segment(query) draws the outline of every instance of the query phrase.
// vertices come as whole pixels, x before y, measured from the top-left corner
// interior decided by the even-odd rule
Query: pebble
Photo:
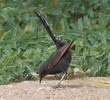
[[[44,90],[44,87],[41,87],[36,90],[38,91]]]
[[[14,86],[10,84],[6,86],[12,88]]]

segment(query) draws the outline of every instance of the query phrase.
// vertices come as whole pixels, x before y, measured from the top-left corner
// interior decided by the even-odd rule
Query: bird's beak
[[[42,78],[40,78],[39,83],[41,83]]]

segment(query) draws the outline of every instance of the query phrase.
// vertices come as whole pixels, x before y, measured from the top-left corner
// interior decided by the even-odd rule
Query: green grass
[[[24,78],[32,78],[31,72],[33,72],[37,73],[40,66],[42,62],[46,60],[53,51],[55,51],[55,47],[53,42],[33,12],[33,10],[37,9],[45,18],[48,22],[52,29],[55,34],[60,37],[63,41],[67,42],[73,39],[77,39],[73,45],[75,45],[75,51],[74,49],[73,51],[71,47],[72,55],[72,60],[70,66],[72,70],[69,70],[69,73],[73,72],[73,69],[76,67],[85,72],[89,69],[91,70],[90,75],[93,76],[97,75],[97,74],[101,76],[106,76],[110,75],[110,13],[109,0],[101,0],[103,1],[97,0],[88,0],[84,1],[80,0],[79,1],[75,0],[61,0],[60,2],[57,0],[41,0],[43,1],[37,0],[26,1],[22,0],[3,0],[1,1],[0,2],[0,84],[4,84],[10,81],[15,81],[20,80]]]

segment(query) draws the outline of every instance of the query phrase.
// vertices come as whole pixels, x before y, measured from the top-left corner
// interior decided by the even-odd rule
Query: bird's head
[[[39,81],[41,84],[42,79],[45,75],[42,73],[43,74],[39,73]]]
[[[41,84],[42,79],[46,74],[45,69],[42,67],[40,67],[39,72],[39,81]]]

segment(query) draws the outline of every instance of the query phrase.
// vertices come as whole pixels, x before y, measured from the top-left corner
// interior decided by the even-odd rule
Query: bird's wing
[[[72,41],[66,44],[60,48],[56,50],[52,56],[50,57],[48,65],[48,68],[52,68],[58,63],[61,58],[70,47],[74,41],[73,39]]]

